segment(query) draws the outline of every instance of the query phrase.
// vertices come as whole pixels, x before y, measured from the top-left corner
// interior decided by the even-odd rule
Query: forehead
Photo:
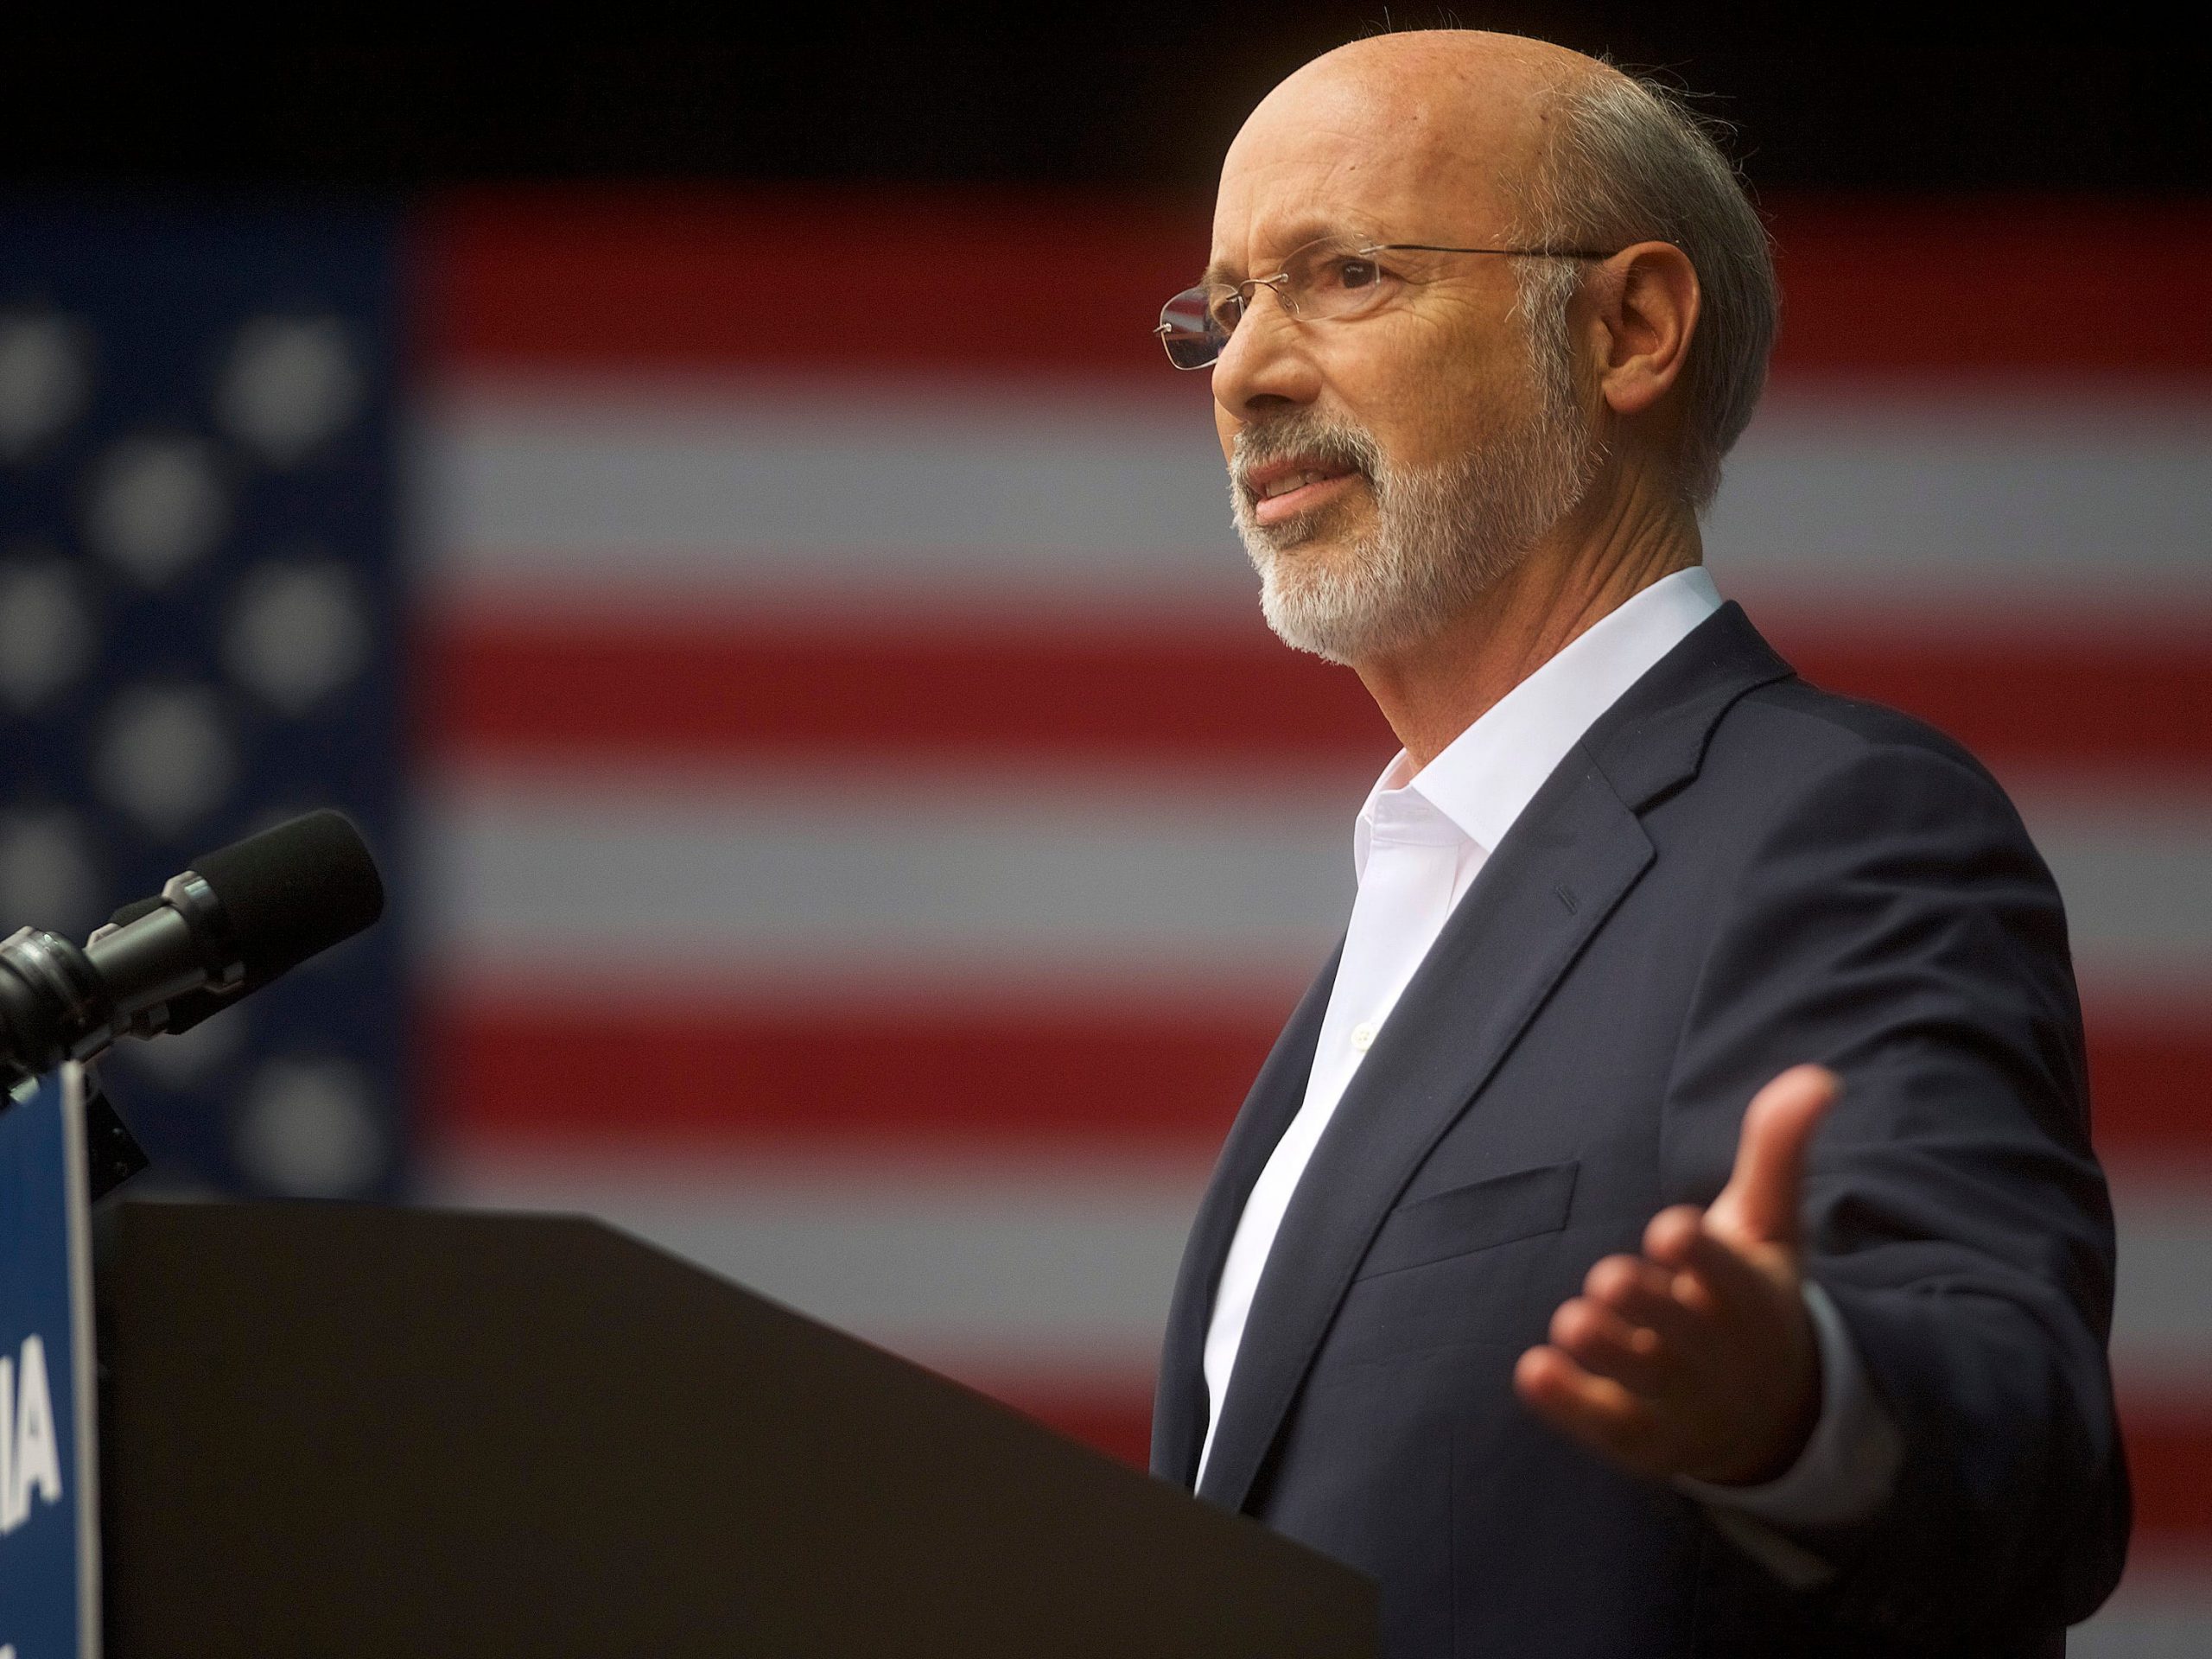
[[[1212,258],[1217,269],[1249,271],[1320,235],[1350,232],[1409,240],[1448,240],[1494,234],[1506,217],[1500,175],[1518,148],[1503,111],[1471,99],[1336,79],[1303,86],[1294,78],[1265,100],[1237,137],[1224,161],[1213,223]]]

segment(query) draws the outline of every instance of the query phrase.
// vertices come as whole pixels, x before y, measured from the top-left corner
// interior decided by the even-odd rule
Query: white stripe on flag
[[[2212,1181],[2206,1172],[2149,1167],[2129,1160],[2109,1166],[2119,1236],[2119,1276],[2112,1348],[2115,1371],[2121,1382],[2171,1397],[2195,1391],[2212,1397],[2212,1283],[2205,1267],[2212,1259]]]
[[[435,573],[467,590],[487,580],[650,588],[717,580],[747,589],[956,582],[967,603],[1011,579],[1021,591],[1249,604],[1254,579],[1232,533],[1225,476],[1203,398],[966,393],[950,385],[926,395],[779,388],[707,400],[629,401],[618,390],[528,400],[466,396],[446,405],[423,437]]]
[[[2166,1566],[2139,1560],[2133,1561],[2121,1584],[2104,1609],[2070,1632],[2065,1651],[2070,1659],[2201,1659],[2212,1650],[2212,1571],[2199,1564]]]
[[[1771,397],[1732,454],[1707,532],[1708,556],[1723,582],[1740,574],[1762,594],[1834,595],[1899,606],[1948,598],[1996,613],[2024,599],[2073,595],[2087,601],[2212,594],[2212,494],[2202,485],[2212,463],[2212,404],[2084,389],[2063,395],[1978,394],[1929,388],[1920,394],[1818,392]]]
[[[661,1154],[599,1145],[584,1151],[481,1147],[448,1155],[433,1173],[432,1197],[466,1206],[590,1214],[831,1325],[952,1373],[988,1381],[1026,1373],[1142,1376],[1155,1359],[1177,1264],[1207,1173],[1203,1162],[988,1158],[957,1160],[849,1154]],[[2115,1181],[2121,1280],[2112,1352],[2120,1383],[2165,1394],[2212,1391],[2212,1306],[2200,1265],[2212,1251],[2212,1208],[2204,1190],[2122,1172]]]
[[[1219,973],[1240,986],[1308,977],[1341,926],[1352,893],[1348,823],[1360,798],[1163,793],[1060,776],[1030,786],[995,780],[826,779],[806,784],[770,775],[723,790],[633,789],[555,774],[536,784],[458,789],[447,796],[428,842],[440,954],[503,976],[565,950],[597,974],[690,964],[725,976],[855,973],[1078,972],[1120,977]]]
[[[950,583],[963,607],[1052,596],[1249,611],[1253,581],[1230,532],[1224,478],[1203,397],[973,387],[832,389],[736,384],[705,393],[588,384],[463,390],[436,405],[420,442],[433,574],[464,593],[495,593],[517,607],[576,588],[650,599],[670,589],[723,583],[756,600],[788,590],[931,591]],[[2202,404],[2086,390],[2043,399],[1904,387],[1863,394],[1777,395],[1732,456],[1707,539],[1717,575],[1754,594],[1847,595],[1859,602],[2131,601],[2212,594],[2211,411]]]
[[[2017,803],[2065,899],[2075,957],[2085,990],[2099,998],[2212,990],[2212,794],[2153,789],[2131,794],[2116,787],[2094,798],[2064,787],[2045,791],[2031,783],[2018,791]]]
[[[532,973],[565,951],[594,976],[683,967],[746,981],[764,973],[877,975],[921,963],[947,971],[1230,975],[1241,983],[1302,984],[1343,925],[1352,893],[1349,830],[1365,780],[1222,788],[1075,772],[1038,779],[790,772],[680,781],[553,771],[448,778],[425,842],[435,961],[460,975]],[[2212,798],[2030,797],[2024,813],[2061,885],[2083,984],[2093,996],[2212,986]]]

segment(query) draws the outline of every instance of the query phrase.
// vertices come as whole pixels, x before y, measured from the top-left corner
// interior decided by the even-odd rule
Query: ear
[[[1686,253],[1670,243],[1649,241],[1631,245],[1605,262],[1598,279],[1585,287],[1595,304],[1591,321],[1599,352],[1599,388],[1609,407],[1618,416],[1639,415],[1661,401],[1682,372],[1700,308],[1700,289],[1696,272]]]

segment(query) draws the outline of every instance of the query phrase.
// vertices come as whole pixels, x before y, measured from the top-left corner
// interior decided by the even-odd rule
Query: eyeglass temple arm
[[[1453,247],[1433,245],[1402,244],[1370,245],[1363,251],[1417,251],[1529,257],[1560,257],[1602,260],[1613,257],[1613,251],[1577,249],[1474,247]]]

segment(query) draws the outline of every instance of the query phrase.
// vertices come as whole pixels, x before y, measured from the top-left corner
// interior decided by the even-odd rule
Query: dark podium
[[[121,1204],[105,1218],[98,1270],[107,1651],[118,1659],[221,1653],[344,1656],[1355,1656],[1374,1652],[1374,1589],[1352,1572],[1078,1446],[965,1389],[588,1221],[329,1206]]]

